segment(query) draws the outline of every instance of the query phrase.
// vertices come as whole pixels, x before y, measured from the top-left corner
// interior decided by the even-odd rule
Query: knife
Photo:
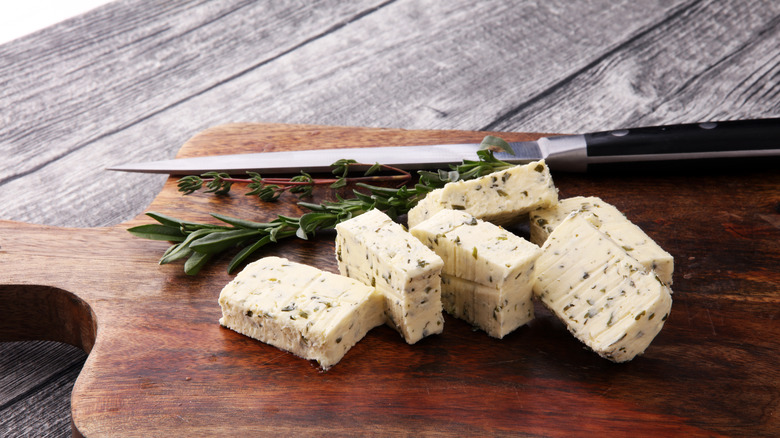
[[[780,118],[772,118],[632,128],[583,134],[543,137],[535,141],[510,142],[512,153],[500,151],[494,154],[498,159],[517,164],[544,159],[550,168],[557,171],[585,172],[607,165],[619,166],[628,163],[680,162],[688,163],[711,159],[780,157]],[[460,163],[464,160],[476,160],[480,144],[452,144],[329,149],[252,153],[178,159],[118,165],[107,170],[183,175],[200,174],[211,171],[239,174],[253,171],[268,174],[282,174],[328,172],[333,162],[340,158],[351,159],[368,164],[379,163],[405,169],[434,169]]]

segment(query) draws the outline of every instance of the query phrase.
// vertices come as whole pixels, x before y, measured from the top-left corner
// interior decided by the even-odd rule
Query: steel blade
[[[296,174],[302,171],[313,173],[330,171],[331,164],[340,159],[353,159],[360,163],[370,164],[379,163],[408,170],[445,168],[450,164],[458,164],[465,160],[476,160],[480,144],[458,144],[380,147],[307,150],[239,154],[177,159],[119,165],[108,168],[108,170],[151,173],[165,173],[173,175],[197,175],[211,171],[217,171],[234,174],[242,174],[248,172],[256,172],[266,174]],[[514,155],[504,152],[495,153],[496,158],[513,163],[518,163],[536,160],[543,158],[538,145],[535,141],[510,143],[515,153]]]

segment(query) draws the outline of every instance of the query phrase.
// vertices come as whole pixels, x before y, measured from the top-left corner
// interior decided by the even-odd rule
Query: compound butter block
[[[385,297],[385,312],[388,324],[395,328],[409,344],[414,344],[424,337],[442,332],[444,322],[442,313],[440,272],[443,265],[442,259],[411,235],[399,224],[394,222],[385,214],[378,210],[371,210],[336,226],[337,234],[335,245],[338,264],[341,274],[375,287]]]
[[[449,313],[480,328],[493,337],[501,338],[533,318],[532,290],[534,263],[541,251],[537,246],[491,223],[482,221],[463,211],[443,210],[410,230],[411,234],[437,253],[444,261],[442,272],[442,300],[444,309]]]
[[[369,330],[384,323],[383,298],[374,289],[355,280],[276,257],[266,257],[248,265],[220,292],[219,302],[223,314],[220,324],[237,332],[310,360],[315,360],[325,370],[338,363],[348,350],[364,337]]]
[[[541,246],[553,230],[571,213],[578,210],[591,212],[598,217],[601,223],[600,230],[609,236],[625,249],[630,255],[641,263],[647,270],[654,270],[660,279],[669,285],[672,285],[672,276],[674,268],[673,256],[664,250],[637,226],[628,220],[623,213],[613,206],[596,197],[583,197],[579,196],[560,200],[557,205],[547,208],[537,210],[530,213],[530,229],[531,241]]]
[[[587,212],[575,212],[570,215],[553,230],[542,248],[542,253],[536,262],[534,293],[567,327],[572,334],[598,354],[615,362],[626,362],[643,353],[662,328],[670,312],[672,303],[671,290],[653,271],[648,271],[615,241],[599,228],[603,225],[596,216]]]
[[[480,219],[500,224],[510,223],[521,215],[536,209],[555,205],[558,200],[558,195],[548,168],[543,160],[523,165],[515,166],[505,170],[492,173],[475,179],[448,183],[442,188],[431,192],[413,208],[408,213],[408,225],[410,229],[443,209],[463,210]]]

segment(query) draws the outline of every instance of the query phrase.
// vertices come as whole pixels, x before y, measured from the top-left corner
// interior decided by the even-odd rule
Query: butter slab
[[[537,246],[491,223],[480,220],[463,211],[442,210],[429,219],[410,229],[411,233],[440,256],[444,262],[442,270],[442,300],[445,311],[478,327],[492,337],[501,338],[534,318],[532,291],[534,263],[541,251]]]
[[[477,218],[499,224],[507,224],[533,210],[554,205],[558,202],[558,194],[546,163],[542,160],[523,165],[515,166],[508,169],[492,173],[475,179],[448,183],[442,188],[434,190],[408,212],[407,222],[410,229],[444,209],[450,209],[466,211]]]
[[[571,214],[553,230],[542,248],[542,253],[536,262],[534,295],[560,319],[572,334],[598,354],[615,362],[626,362],[643,353],[662,328],[670,312],[672,303],[671,290],[653,271],[648,271],[613,239],[599,229],[602,224],[596,216],[588,212],[576,212]]]
[[[219,303],[223,313],[218,323],[228,328],[306,359],[317,361],[324,371],[337,364],[349,350],[373,328],[384,323],[383,303],[382,298],[374,289],[352,279],[277,257],[266,257],[248,265],[229,283],[220,292]]]
[[[378,210],[371,210],[354,218],[338,224],[335,245],[336,256],[340,273],[376,288],[385,299],[385,313],[388,325],[396,329],[410,345],[425,337],[442,332],[444,321],[442,313],[440,272],[443,265],[442,259],[411,235],[399,224],[391,220],[389,216]]]
[[[673,283],[674,260],[671,254],[664,250],[640,228],[627,219],[625,215],[616,208],[597,197],[583,197],[579,196],[560,200],[555,206],[532,211],[529,216],[530,222],[530,235],[531,241],[541,246],[552,231],[571,213],[578,210],[593,212],[601,222],[600,230],[616,241],[648,270],[654,270],[661,280],[669,285]]]

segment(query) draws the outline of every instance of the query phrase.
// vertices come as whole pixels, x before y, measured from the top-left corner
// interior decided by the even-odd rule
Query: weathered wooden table
[[[141,213],[162,188],[166,177],[106,172],[104,167],[123,162],[171,158],[190,137],[210,127],[229,122],[266,122],[424,129],[448,129],[535,132],[579,132],[664,123],[780,116],[780,3],[764,1],[709,2],[705,1],[628,1],[550,2],[516,5],[498,1],[470,2],[322,2],[314,5],[289,2],[145,2],[132,0],[114,3],[0,47],[0,219],[69,227],[101,227],[126,221]],[[87,355],[69,345],[40,341],[0,343],[0,436],[54,436],[70,434],[69,393]],[[760,409],[741,410],[727,399],[741,388],[723,388],[723,409],[747,418],[739,424],[712,423],[710,432],[733,435],[778,434],[778,385],[766,387]],[[780,188],[768,187],[765,238],[777,235]],[[769,333],[777,333],[777,295],[762,295],[755,304],[765,303]],[[780,288],[777,271],[771,269],[748,273]],[[722,220],[732,228],[717,231],[739,235],[740,216]],[[0,251],[8,237],[0,234]],[[724,321],[712,321],[714,332]]]

